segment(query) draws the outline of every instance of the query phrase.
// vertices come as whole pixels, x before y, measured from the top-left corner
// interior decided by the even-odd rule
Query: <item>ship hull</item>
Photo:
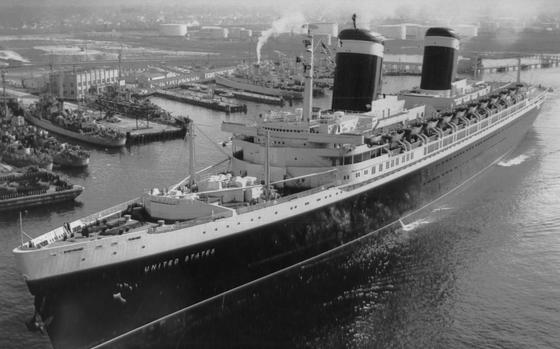
[[[446,157],[383,185],[327,206],[249,231],[158,255],[73,274],[28,282],[29,289],[35,296],[35,306],[44,323],[55,348],[70,348],[87,347],[111,338],[172,312],[237,286],[330,250],[340,245],[376,230],[463,184],[516,148],[536,117],[539,109],[533,108],[524,115],[475,143],[462,148]]]
[[[78,157],[76,156],[70,157],[57,154],[57,155],[53,156],[53,164],[58,166],[61,167],[79,167],[77,168],[85,167],[89,165],[90,158],[88,157]]]
[[[126,141],[125,137],[114,139],[107,139],[105,138],[92,136],[85,134],[78,133],[58,126],[54,124],[49,121],[40,119],[27,115],[25,115],[25,119],[30,123],[36,126],[41,128],[63,136],[69,137],[81,141],[100,146],[109,147],[121,147],[125,145]]]
[[[281,97],[287,100],[292,99],[303,99],[303,92],[296,91],[287,89],[267,87],[253,84],[249,82],[244,82],[233,80],[228,79],[220,76],[215,76],[216,84],[227,87],[250,92],[271,96]],[[323,90],[319,88],[313,88],[313,96],[319,96],[324,94]]]

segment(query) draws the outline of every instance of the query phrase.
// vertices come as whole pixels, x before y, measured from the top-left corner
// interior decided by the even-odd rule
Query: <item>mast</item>
[[[313,88],[313,59],[314,61],[313,52],[313,37],[310,30],[308,25],[308,29],[307,38],[303,42],[305,46],[306,51],[304,65],[304,76],[305,80],[304,91],[303,121],[309,123],[311,118],[312,110]]]
[[[518,57],[517,60],[517,73],[516,82],[518,85],[521,81],[520,77],[521,73],[521,57]]]
[[[270,187],[270,172],[269,145],[270,131],[266,130],[266,138],[265,159],[265,197],[267,201],[269,199]]]
[[[195,151],[194,147],[195,143],[194,140],[195,136],[194,131],[194,125],[193,120],[187,119],[187,128],[186,137],[189,150],[189,186],[192,191],[192,188],[195,183]]]
[[[478,80],[478,62],[479,56],[477,55],[475,56],[474,57],[474,65],[473,69],[474,73],[474,80]]]
[[[1,72],[2,85],[3,93],[3,100],[4,114],[4,118],[8,119],[8,109],[6,95],[6,88],[5,73],[6,73],[3,69]]]
[[[19,210],[19,228],[21,240],[21,246],[23,246],[24,245],[23,232],[22,213],[21,210],[20,212]]]

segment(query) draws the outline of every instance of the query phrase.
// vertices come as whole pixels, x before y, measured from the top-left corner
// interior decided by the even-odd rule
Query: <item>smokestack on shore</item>
[[[342,30],[339,34],[340,47],[336,55],[336,66],[333,89],[332,110],[339,111],[343,111],[366,112],[371,110],[371,106],[372,100],[376,99],[380,89],[381,83],[382,64],[384,49],[383,39],[380,35],[366,30],[353,28]]]
[[[459,37],[452,29],[438,27],[428,28],[425,36],[424,51],[421,80],[420,88],[425,91],[441,94],[451,90],[452,84],[455,77],[460,42]]]

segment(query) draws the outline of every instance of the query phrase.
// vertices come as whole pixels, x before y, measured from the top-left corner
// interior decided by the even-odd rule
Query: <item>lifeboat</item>
[[[396,131],[392,133],[391,134],[391,142],[396,142],[400,141],[403,137],[405,133],[404,131]]]
[[[414,125],[409,128],[411,137],[412,136],[416,136],[421,133],[423,126],[422,124],[417,124],[419,125]]]
[[[441,115],[441,122],[442,124],[449,123],[452,118],[453,118],[454,114],[455,113],[450,112],[446,112]]]
[[[432,119],[427,121],[427,126],[426,126],[428,129],[432,129],[436,127],[439,121],[438,119]]]

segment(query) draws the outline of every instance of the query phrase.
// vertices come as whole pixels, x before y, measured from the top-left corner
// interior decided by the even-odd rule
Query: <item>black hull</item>
[[[87,347],[104,341],[165,315],[227,290],[324,252],[378,229],[459,186],[514,149],[532,124],[539,111],[533,108],[528,114],[481,140],[439,161],[384,185],[329,206],[251,231],[210,243],[173,251],[151,258],[129,262],[107,268],[27,284],[35,297],[35,305],[45,324],[53,345],[57,348],[72,348]]]

